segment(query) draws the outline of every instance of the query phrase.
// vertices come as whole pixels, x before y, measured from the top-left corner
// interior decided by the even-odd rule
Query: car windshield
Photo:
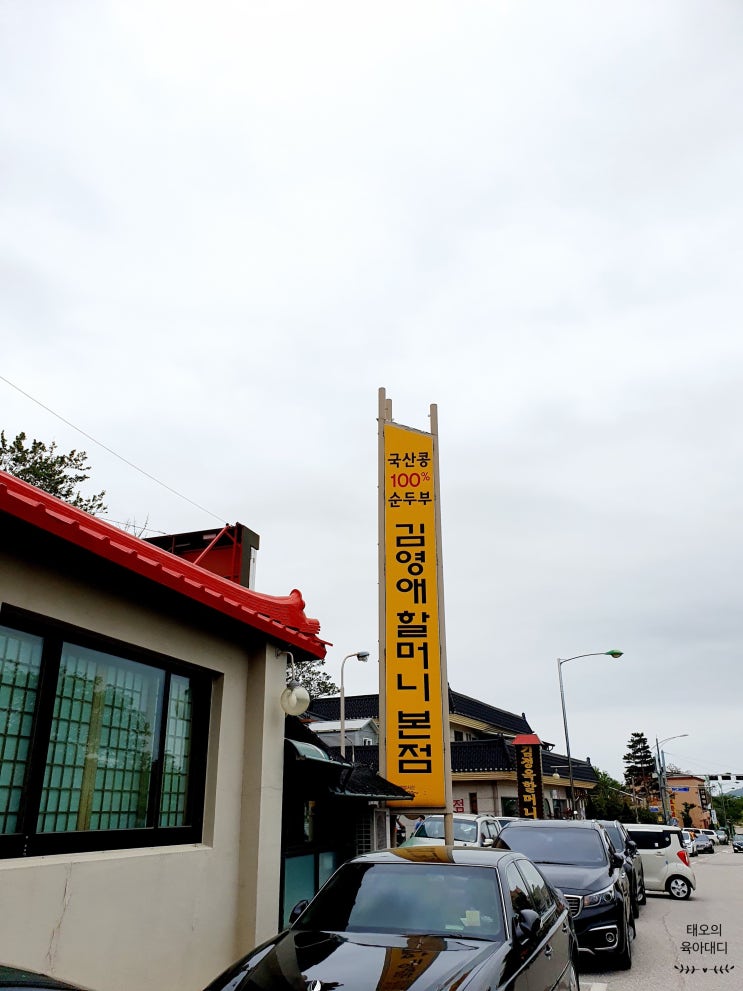
[[[454,817],[453,822],[453,835],[455,841],[473,843],[477,841],[477,822]],[[442,816],[428,818],[416,828],[414,835],[418,838],[427,838],[444,839],[444,821]]]
[[[292,928],[338,932],[379,932],[403,935],[419,933],[481,939],[498,942],[504,941],[504,927],[496,872],[493,868],[461,866],[451,863],[424,864],[409,861],[400,863],[349,863],[341,867],[318,893]]]
[[[496,842],[497,846],[520,852],[536,863],[573,865],[591,867],[601,867],[607,864],[606,850],[597,831],[593,829],[569,826],[565,827],[547,827],[516,826],[505,826]]]

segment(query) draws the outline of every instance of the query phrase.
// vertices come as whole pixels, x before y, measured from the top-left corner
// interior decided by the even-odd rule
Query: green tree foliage
[[[339,687],[333,681],[327,672],[323,669],[325,665],[325,660],[310,660],[297,665],[297,673],[298,679],[309,694],[312,700],[327,696],[338,695],[340,691]]]
[[[658,823],[658,815],[638,804],[632,802],[631,797],[621,783],[607,773],[595,768],[598,779],[598,786],[589,793],[587,805],[587,818],[614,820],[627,823],[636,822]]]
[[[3,430],[0,434],[0,469],[53,495],[93,515],[103,514],[107,508],[103,501],[105,490],[86,499],[78,492],[79,486],[90,477],[86,451],[72,450],[67,453],[57,453],[56,441],[47,446],[44,442],[35,439],[27,443],[26,433],[21,432],[12,440],[8,440]]]
[[[725,794],[724,799],[719,794],[712,796],[712,803],[717,813],[718,821],[723,828],[733,827],[737,824],[743,824],[743,797],[738,797]]]
[[[647,738],[643,732],[633,732],[628,743],[628,749],[623,758],[625,766],[625,781],[633,793],[648,797],[654,790],[655,760],[649,746]]]
[[[598,780],[597,786],[589,792],[587,807],[587,814],[589,818],[612,820],[618,819],[622,821],[625,814],[625,808],[627,801],[621,783],[606,773],[594,767]]]

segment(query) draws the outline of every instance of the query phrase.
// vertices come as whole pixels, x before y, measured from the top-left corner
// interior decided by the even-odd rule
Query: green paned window
[[[21,786],[25,780],[31,740],[32,717],[36,704],[43,643],[41,638],[0,626],[0,835],[18,832],[23,790]]]
[[[209,673],[187,664],[76,631],[76,636],[64,636],[67,626],[9,608],[8,614],[21,614],[17,625],[0,625],[0,857],[196,841],[201,837],[211,681]]]

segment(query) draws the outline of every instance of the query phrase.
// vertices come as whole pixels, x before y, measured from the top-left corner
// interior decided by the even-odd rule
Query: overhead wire
[[[1,374],[0,379],[12,388],[42,408],[125,464],[165,489],[174,495],[223,523],[227,522],[224,517],[210,510],[191,499],[124,457],[102,442],[33,396]]]

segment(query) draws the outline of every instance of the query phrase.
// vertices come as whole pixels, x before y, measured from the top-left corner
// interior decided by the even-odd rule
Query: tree
[[[698,807],[695,803],[684,802],[682,809],[682,822],[684,827],[688,828],[692,826],[691,810]]]
[[[0,430],[0,469],[53,495],[93,515],[104,514],[107,508],[103,501],[105,490],[88,498],[82,497],[77,488],[90,477],[86,451],[72,450],[65,454],[57,452],[57,443],[53,442],[47,446],[44,442],[34,439],[27,446],[25,433],[21,432],[10,442],[4,432]]]
[[[623,759],[625,765],[625,780],[635,794],[647,796],[653,791],[653,780],[655,773],[655,761],[646,736],[641,732],[633,732],[628,743],[628,750]]]
[[[622,819],[626,802],[621,784],[607,773],[594,767],[598,782],[597,786],[589,792],[587,804],[587,814],[589,818],[608,820]]]
[[[712,803],[717,813],[718,821],[725,828],[729,830],[737,823],[743,822],[743,797],[729,795],[716,795],[712,796]]]
[[[326,671],[322,670],[325,664],[325,660],[318,659],[303,662],[297,665],[297,676],[302,685],[308,692],[312,700],[326,696],[330,696],[339,694],[340,689],[332,680]]]

